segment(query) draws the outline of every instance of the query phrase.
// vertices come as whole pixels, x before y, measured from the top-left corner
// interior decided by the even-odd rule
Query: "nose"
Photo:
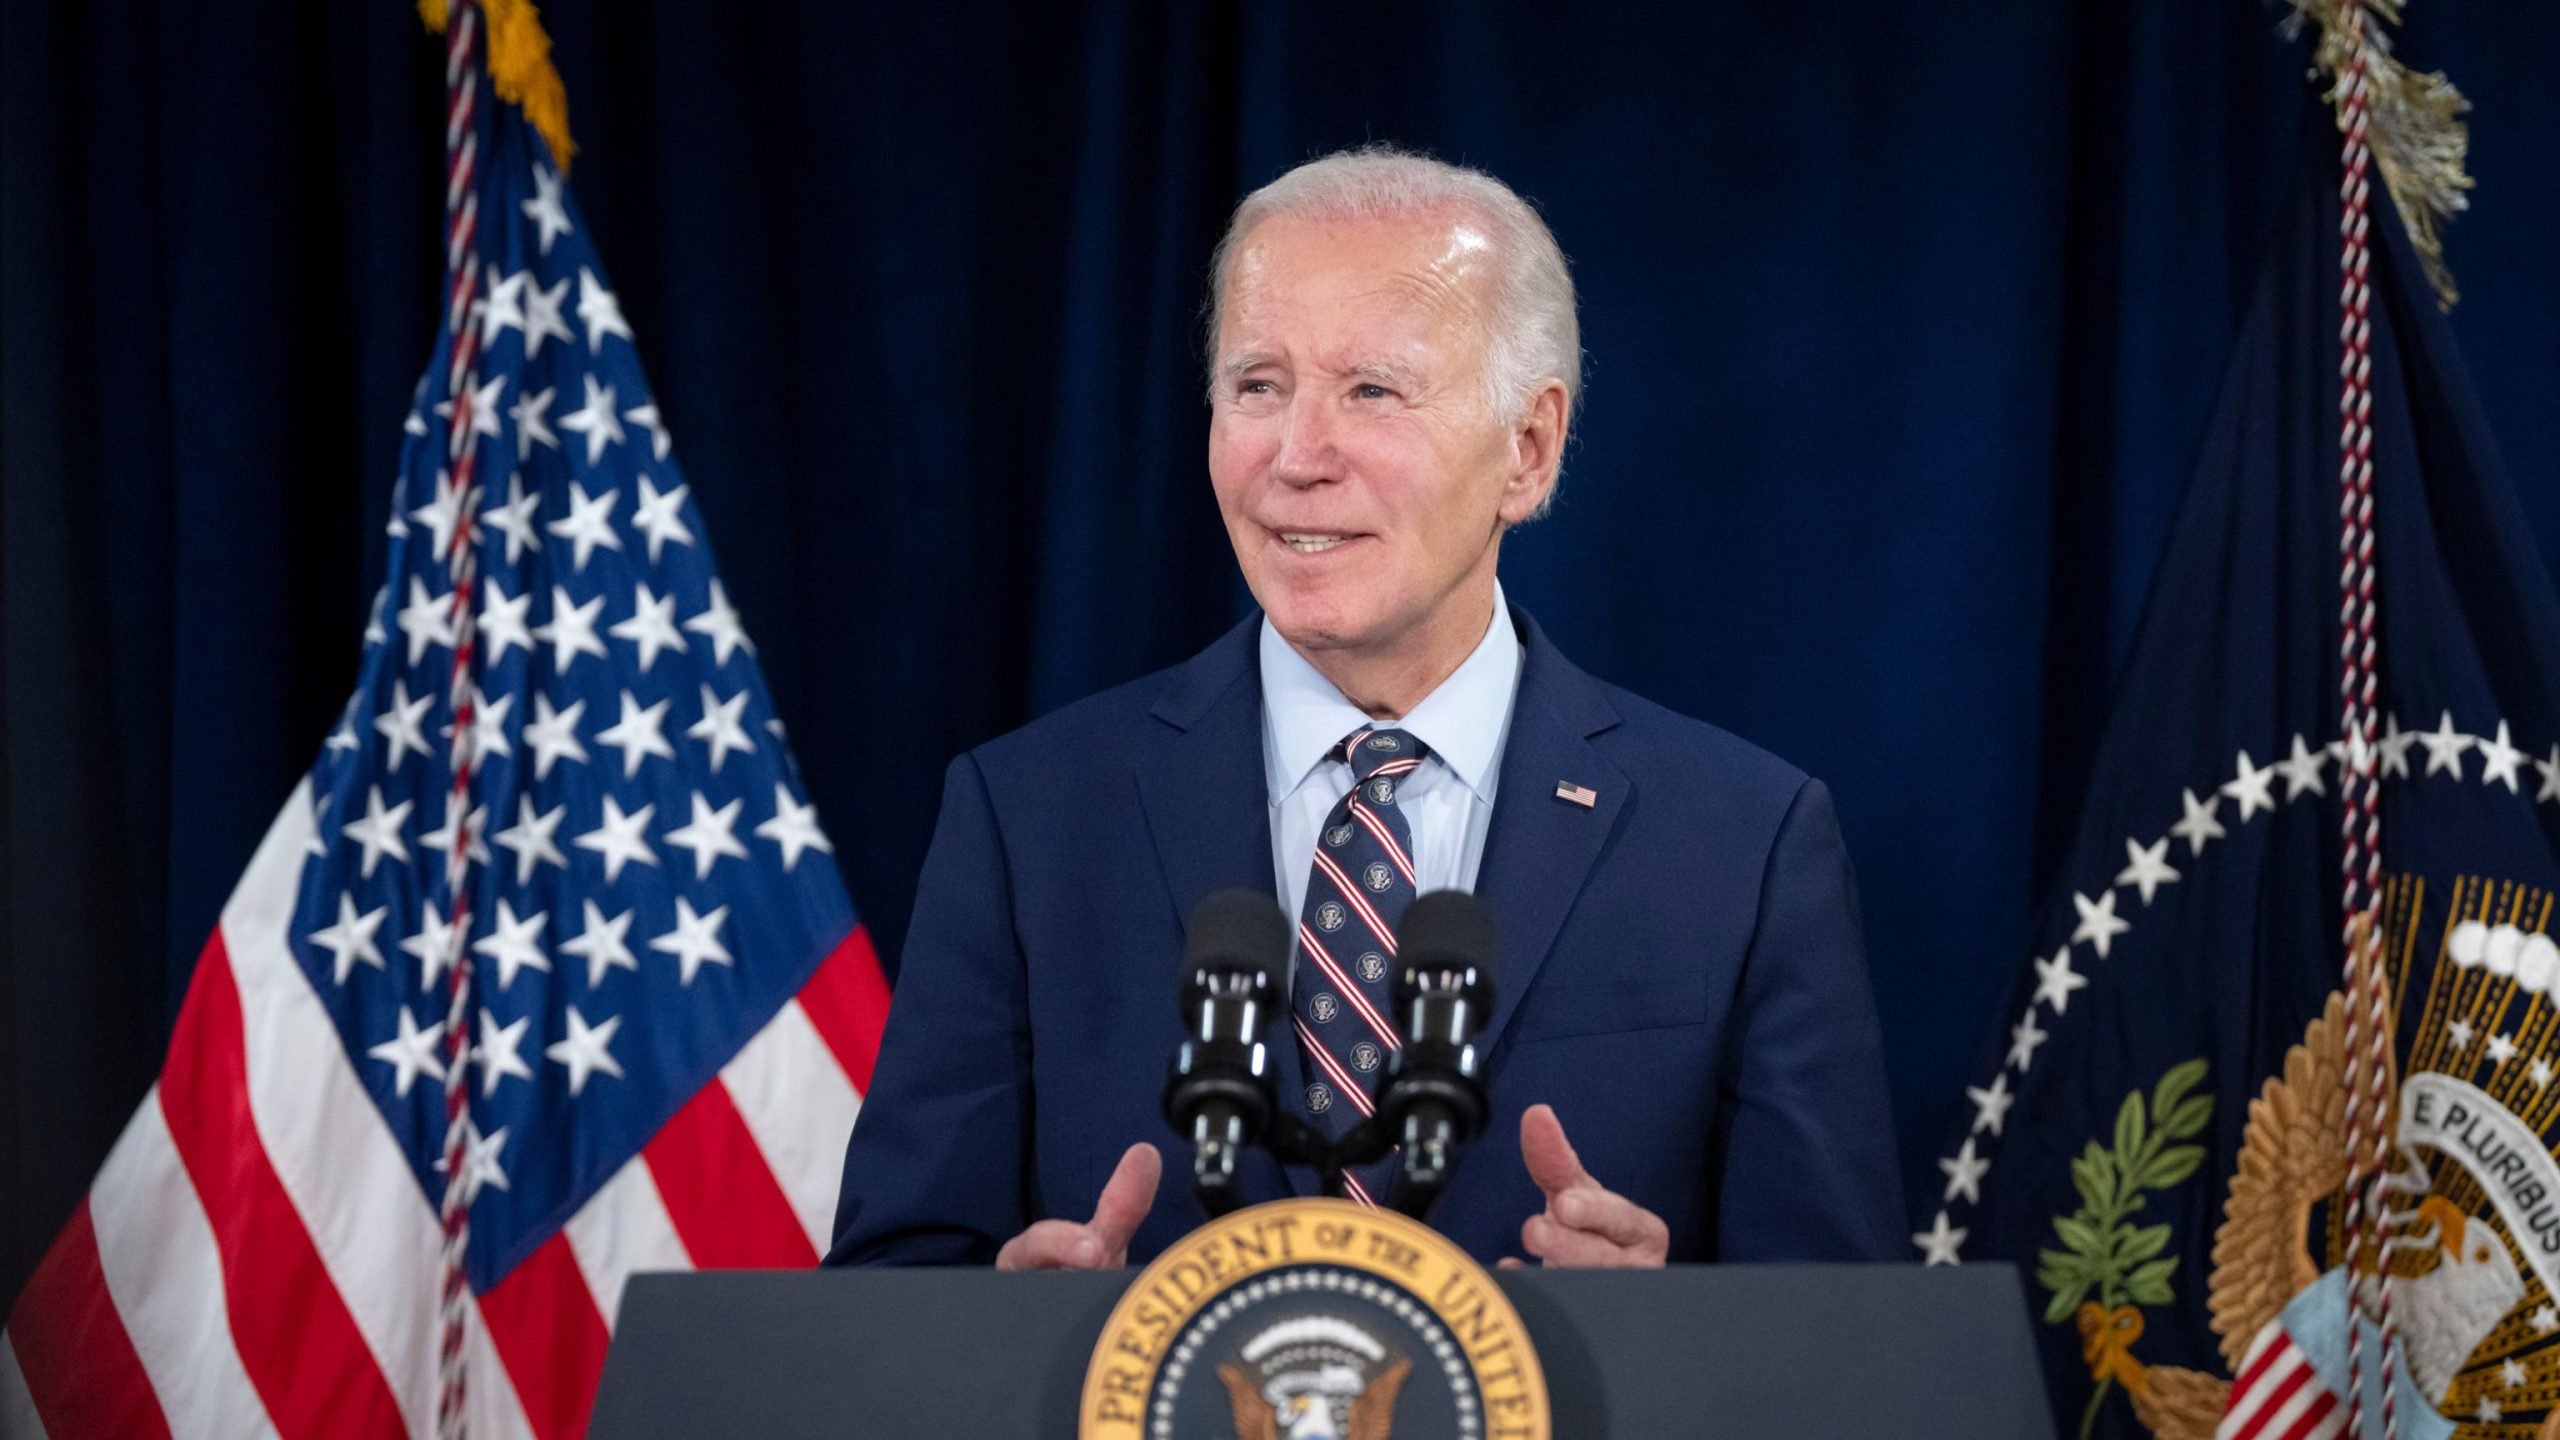
[[[1283,419],[1279,447],[1272,464],[1272,477],[1282,485],[1304,489],[1339,477],[1339,455],[1330,408],[1311,386],[1293,396]]]

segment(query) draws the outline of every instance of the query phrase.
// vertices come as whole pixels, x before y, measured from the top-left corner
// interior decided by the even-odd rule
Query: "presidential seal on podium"
[[[1140,1273],[1109,1318],[1088,1367],[1080,1410],[1080,1440],[1311,1440],[1548,1440],[1550,1425],[1545,1381],[1526,1330],[1491,1276],[1462,1251],[1415,1219],[1341,1200],[1305,1198],[1247,1207],[1212,1221],[1167,1251]]]

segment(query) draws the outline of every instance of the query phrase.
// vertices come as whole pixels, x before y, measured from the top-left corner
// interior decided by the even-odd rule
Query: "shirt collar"
[[[1523,650],[1498,579],[1486,634],[1464,662],[1396,725],[1420,740],[1480,801],[1493,802],[1500,752],[1523,660]],[[1274,805],[1298,788],[1344,737],[1371,721],[1283,639],[1266,616],[1259,632],[1259,661],[1264,707],[1264,744],[1268,793]]]

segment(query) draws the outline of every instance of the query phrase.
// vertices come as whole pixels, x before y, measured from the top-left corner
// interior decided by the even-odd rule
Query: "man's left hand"
[[[1583,1167],[1551,1106],[1539,1103],[1523,1113],[1520,1145],[1530,1176],[1544,1194],[1547,1206],[1523,1224],[1522,1243],[1527,1252],[1552,1268],[1661,1267],[1666,1261],[1669,1239],[1667,1226],[1659,1216],[1602,1186]],[[1504,1268],[1518,1267],[1521,1262],[1507,1257],[1501,1263]]]

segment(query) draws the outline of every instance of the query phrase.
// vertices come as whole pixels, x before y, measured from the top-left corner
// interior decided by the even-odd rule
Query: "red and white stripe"
[[[1323,946],[1311,927],[1302,921],[1300,935],[1302,949],[1335,986],[1340,998],[1362,1017],[1373,1033],[1391,1050],[1401,1050],[1400,1033],[1390,1020],[1377,1010],[1373,1002]]]
[[[1355,797],[1350,806],[1350,815],[1369,830],[1403,877],[1407,885],[1419,891],[1419,884],[1416,870],[1404,847],[1384,820],[1364,802]]]
[[[286,935],[312,816],[307,784],[285,805],[206,944],[159,1079],[11,1312],[0,1338],[0,1435],[429,1436],[438,1429],[442,1224],[354,1067]],[[625,1283],[642,1270],[812,1265],[823,1248],[845,1141],[874,1064],[889,994],[864,931],[854,930],[792,1001],[548,1242],[484,1296],[463,1291],[464,1422],[473,1434],[562,1440],[582,1433]]]
[[[1327,1048],[1308,1026],[1303,1018],[1292,1017],[1304,1050],[1311,1057],[1339,1095],[1365,1118],[1374,1113],[1374,1101],[1360,1083],[1335,1055]]]
[[[1387,955],[1397,953],[1393,931],[1367,899],[1363,888],[1352,879],[1323,847],[1319,846],[1315,853],[1315,868],[1333,882],[1337,891],[1378,940]]]
[[[2336,1395],[2321,1378],[2279,1320],[2263,1328],[2244,1356],[2215,1440],[2330,1440],[2346,1431],[2348,1419]]]

